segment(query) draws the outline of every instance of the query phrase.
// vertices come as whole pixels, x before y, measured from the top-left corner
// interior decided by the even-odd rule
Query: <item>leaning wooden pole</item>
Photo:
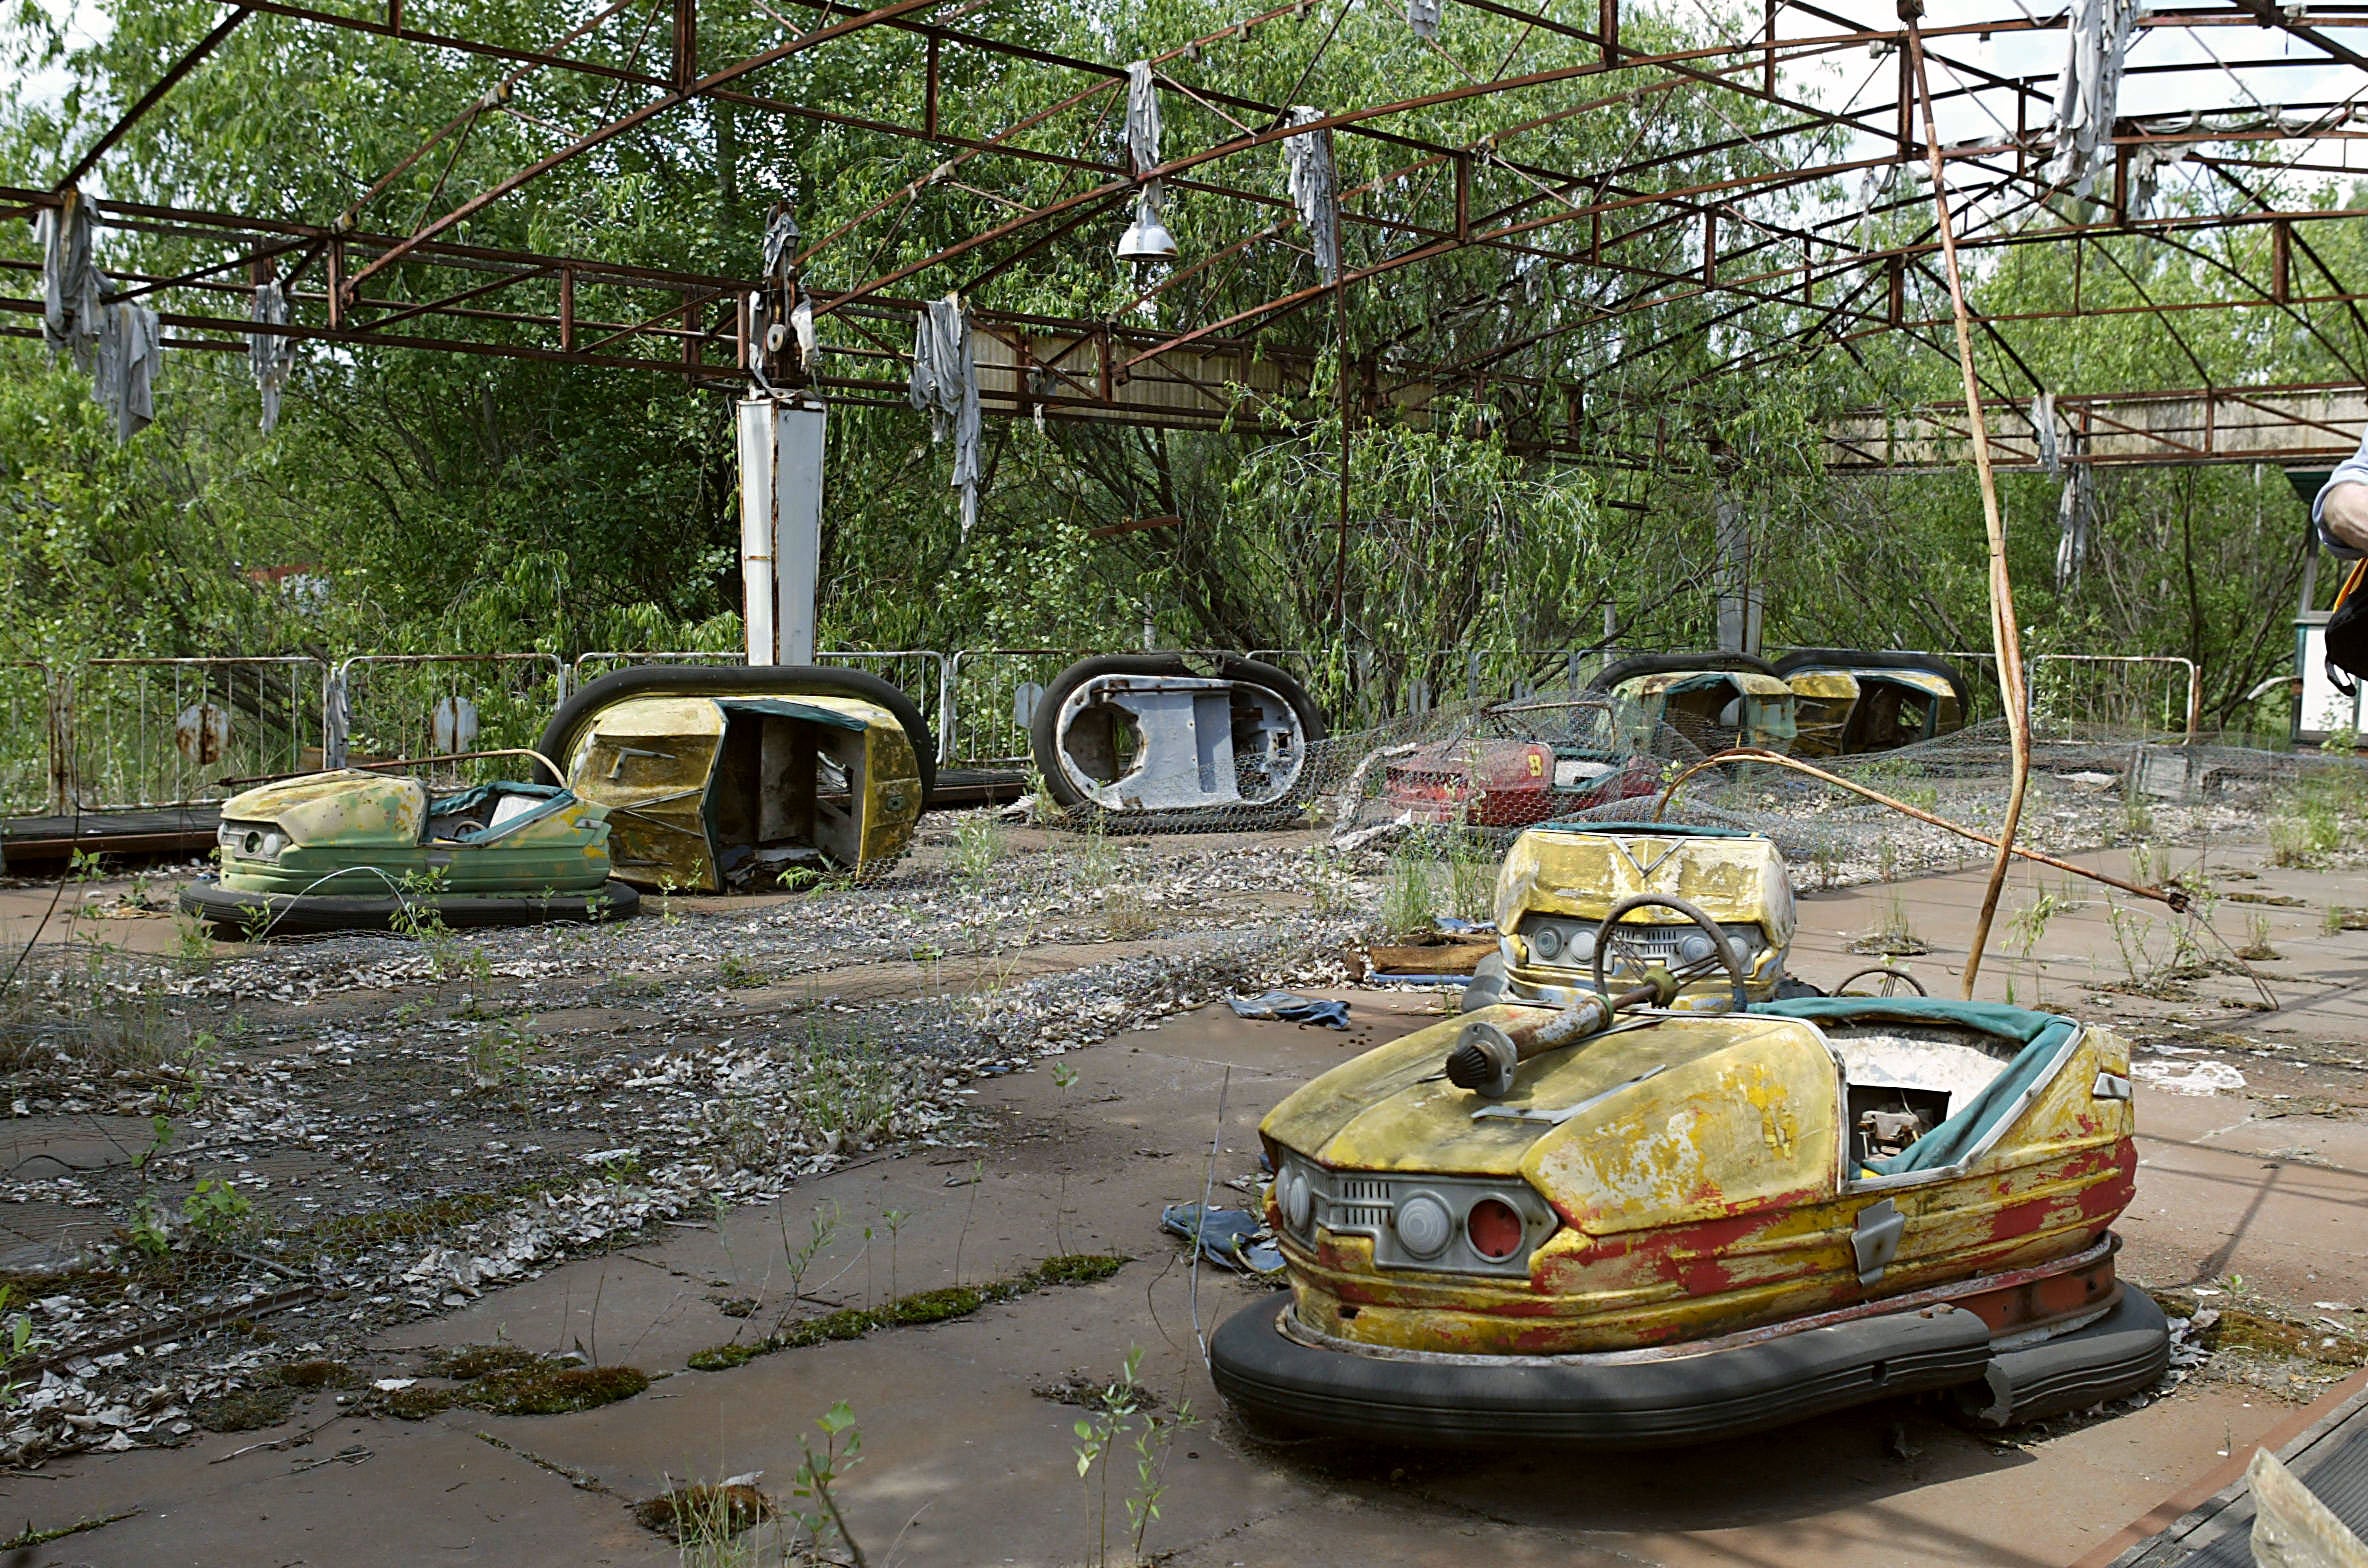
[[[2027,789],[2030,763],[2029,708],[2002,521],[1991,462],[1986,423],[1972,352],[1970,317],[1956,247],[1942,149],[1939,141],[1917,19],[1923,14],[1923,0],[1898,0],[1921,116],[1935,198],[1939,236],[1953,311],[1957,350],[1985,520],[1992,633],[2011,746],[2012,775],[1996,856],[1979,910],[1962,977],[1963,995],[1971,1000],[2011,859]]]

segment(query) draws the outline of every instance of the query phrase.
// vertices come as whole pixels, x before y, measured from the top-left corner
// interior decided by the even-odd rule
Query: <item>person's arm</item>
[[[2318,518],[2323,539],[2332,547],[2354,556],[2368,554],[2368,480],[2338,476],[2324,489],[2318,503]]]
[[[2356,559],[2368,554],[2368,435],[2364,435],[2360,449],[2334,469],[2312,505],[2312,517],[2322,544],[2339,559]]]

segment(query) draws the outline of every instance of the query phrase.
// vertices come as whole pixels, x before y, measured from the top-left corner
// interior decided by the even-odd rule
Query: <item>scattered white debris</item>
[[[2149,1087],[2183,1095],[2197,1096],[2243,1091],[2248,1081],[2237,1068],[2225,1062],[2208,1060],[2184,1064],[2138,1061],[2132,1064],[2132,1076]]]

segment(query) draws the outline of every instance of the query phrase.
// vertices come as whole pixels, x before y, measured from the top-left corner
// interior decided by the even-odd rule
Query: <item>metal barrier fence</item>
[[[942,766],[952,759],[953,708],[947,656],[932,650],[835,650],[816,653],[817,664],[869,670],[901,689],[929,720],[935,735],[936,759]],[[641,665],[666,664],[726,666],[746,664],[744,652],[658,652],[607,650],[581,653],[571,665],[575,686],[618,669]]]
[[[0,814],[40,814],[63,811],[66,775],[61,732],[65,699],[48,666],[38,661],[0,661]]]
[[[339,664],[325,699],[325,727],[333,739],[330,765],[535,745],[549,717],[568,693],[568,668],[559,655],[543,653],[356,655]],[[485,770],[455,763],[445,773],[456,780]],[[493,760],[492,772],[512,771]]]
[[[158,809],[208,803],[236,790],[236,780],[308,771],[324,765],[323,726],[328,666],[307,654],[260,657],[103,658],[86,661],[70,678],[65,741],[73,764],[66,792],[78,810]]]
[[[92,659],[70,673],[33,661],[0,662],[0,813],[176,807],[220,798],[229,782],[377,758],[532,745],[551,712],[578,685],[612,669],[646,663],[740,664],[738,652],[600,650],[567,661],[545,653],[358,655],[332,667],[309,656]],[[1278,665],[1306,685],[1337,733],[1418,717],[1441,702],[1581,691],[1613,653],[1573,649],[1439,649],[1389,658],[1337,649],[1253,649],[1249,657]],[[1034,705],[1055,675],[1089,649],[826,651],[817,662],[872,670],[902,688],[934,721],[940,766],[1027,767]],[[2043,736],[2104,726],[2195,739],[2201,722],[2202,672],[2183,656],[2031,655],[2034,727]],[[1997,716],[1999,707],[1992,654],[1949,652],[1972,683],[1970,723]]]
[[[1061,669],[1092,652],[1078,649],[966,649],[955,652],[946,675],[945,718],[941,735],[941,759],[975,767],[1026,767],[1033,761],[1028,729],[1045,686]]]
[[[2202,693],[2200,671],[2194,661],[2178,656],[2041,654],[2031,657],[2033,728],[2055,734],[2072,727],[2103,726],[2178,735],[2193,742],[2200,726]]]

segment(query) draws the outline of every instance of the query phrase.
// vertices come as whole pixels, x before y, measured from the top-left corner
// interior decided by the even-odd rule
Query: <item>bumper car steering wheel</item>
[[[1597,927],[1593,944],[1592,977],[1596,993],[1608,998],[1611,994],[1606,978],[1605,952],[1625,914],[1640,908],[1665,908],[1683,915],[1707,935],[1712,945],[1711,953],[1669,969],[1670,977],[1681,982],[1707,972],[1715,964],[1723,964],[1731,986],[1730,1010],[1739,1014],[1748,1008],[1744,972],[1733,943],[1719,923],[1693,903],[1673,896],[1642,893],[1623,898],[1612,906]]]

